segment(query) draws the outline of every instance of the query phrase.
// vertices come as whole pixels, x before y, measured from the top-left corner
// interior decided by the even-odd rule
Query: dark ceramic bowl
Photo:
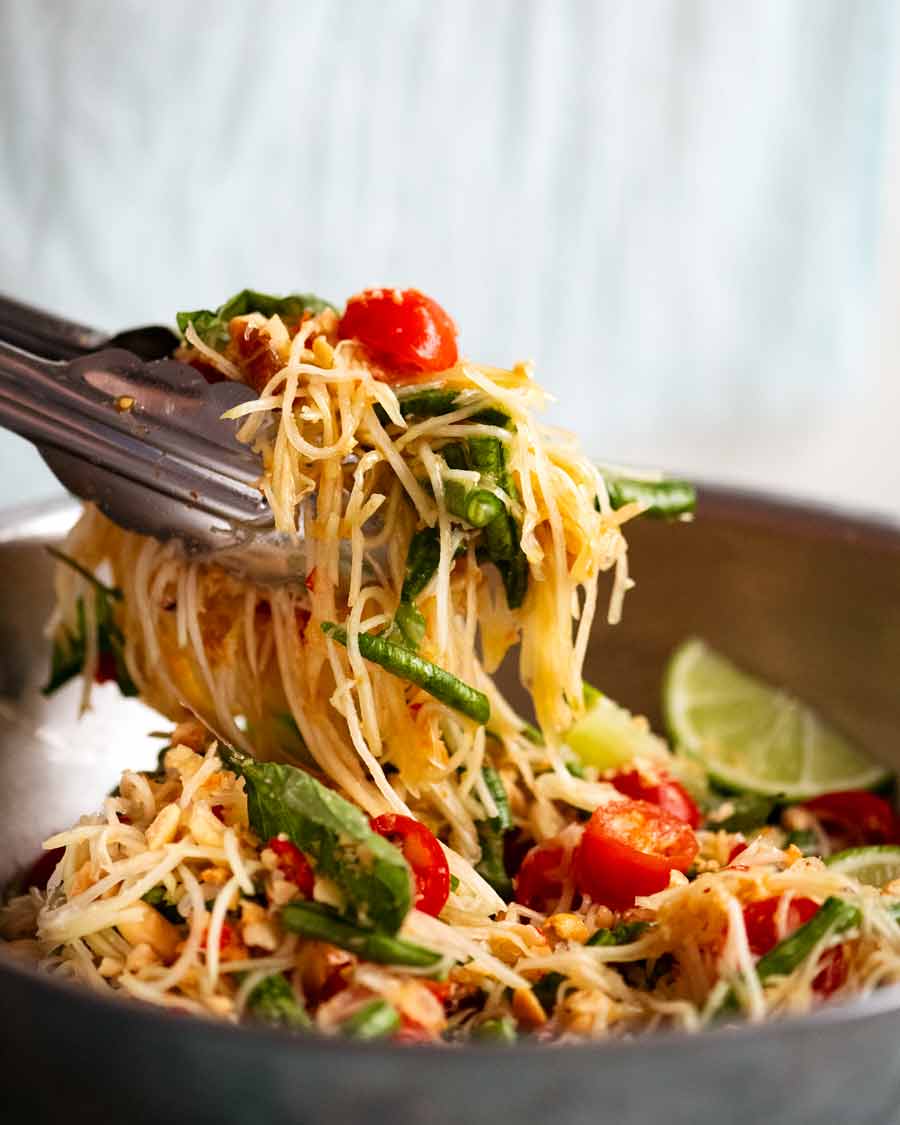
[[[277,1123],[407,1125],[572,1125],[668,1123],[678,1125],[900,1121],[900,990],[894,989],[808,1017],[698,1036],[660,1035],[636,1041],[562,1048],[396,1048],[288,1038],[264,1031],[223,1026],[104,998],[0,961],[0,1120],[112,1122]],[[876,756],[900,769],[900,528],[718,489],[704,489],[695,524],[671,527],[646,521],[631,529],[633,590],[621,626],[596,628],[586,676],[627,705],[658,719],[659,683],[666,656],[686,635],[699,634],[744,664],[810,700]],[[124,766],[151,765],[153,745],[142,736],[160,722],[141,705],[120,699],[111,685],[97,692],[95,711],[77,722],[77,684],[46,700],[39,693],[49,654],[42,630],[51,608],[51,565],[41,545],[59,539],[76,511],[67,504],[13,514],[0,527],[0,883],[35,857],[41,838],[97,806]]]

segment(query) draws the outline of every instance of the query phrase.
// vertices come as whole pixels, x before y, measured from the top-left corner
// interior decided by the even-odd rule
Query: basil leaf
[[[228,323],[233,318],[257,312],[268,318],[278,315],[284,319],[300,319],[306,311],[317,316],[326,309],[334,309],[333,305],[311,294],[293,294],[282,298],[249,289],[244,289],[214,310],[200,310],[176,313],[176,319],[179,330],[183,336],[189,324],[193,323],[195,330],[203,341],[210,346],[219,349],[229,342]]]
[[[254,832],[264,841],[283,832],[309,858],[316,872],[333,880],[347,896],[349,912],[363,924],[372,924],[392,934],[397,931],[412,906],[412,874],[399,849],[370,829],[367,818],[358,808],[299,768],[282,764],[262,762],[225,746],[219,752],[226,767],[243,776],[247,785],[249,818]]]

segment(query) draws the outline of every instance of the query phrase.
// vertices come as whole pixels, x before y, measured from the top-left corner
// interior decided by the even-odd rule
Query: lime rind
[[[804,703],[744,672],[697,638],[684,642],[671,657],[664,679],[663,704],[666,725],[678,750],[702,761],[715,785],[730,790],[782,796],[788,800],[805,800],[825,792],[844,789],[869,789],[884,783],[890,772],[858,750]]]
[[[848,849],[826,858],[824,862],[832,870],[844,875],[848,875],[867,885],[880,887],[900,877],[900,847],[893,845],[876,845]]]

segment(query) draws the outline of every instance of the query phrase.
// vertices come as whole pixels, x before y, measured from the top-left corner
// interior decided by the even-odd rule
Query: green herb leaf
[[[283,974],[276,973],[261,980],[251,992],[247,1000],[246,1011],[256,1021],[296,1030],[306,1030],[312,1027],[312,1023],[309,1016],[299,1001],[293,989]]]
[[[377,664],[392,674],[415,684],[443,703],[484,725],[490,719],[490,704],[486,695],[462,681],[444,669],[382,636],[360,633],[358,637],[359,650],[364,658]],[[321,626],[324,633],[340,644],[347,645],[347,636],[345,628],[325,621]]]
[[[309,858],[316,872],[332,879],[347,896],[349,911],[363,923],[371,923],[392,934],[397,931],[412,905],[412,872],[399,850],[371,829],[366,817],[358,808],[295,766],[261,762],[225,746],[219,752],[226,767],[243,776],[247,786],[250,823],[255,833],[264,841],[283,832]]]
[[[364,960],[379,963],[427,968],[437,965],[442,959],[438,953],[380,930],[356,924],[342,916],[332,908],[320,903],[299,900],[287,904],[282,911],[281,918],[284,928],[305,937],[328,942],[355,954]]]
[[[191,322],[202,340],[211,347],[220,349],[229,343],[228,324],[232,318],[256,312],[268,318],[278,315],[284,319],[300,319],[306,311],[317,316],[326,309],[335,309],[330,303],[310,294],[295,294],[283,297],[272,296],[245,288],[213,311],[203,310],[177,313],[176,318],[179,330],[183,336]]]

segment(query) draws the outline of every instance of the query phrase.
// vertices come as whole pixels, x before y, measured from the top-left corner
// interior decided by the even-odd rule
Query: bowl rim
[[[621,1053],[692,1052],[707,1050],[727,1040],[741,1050],[760,1039],[793,1039],[833,1025],[851,1026],[900,1009],[899,983],[805,1014],[779,1017],[774,1021],[711,1027],[692,1034],[672,1028],[650,1034],[567,1043],[562,1047],[568,1060],[597,1063],[601,1057],[618,1057]],[[698,486],[698,512],[739,523],[764,524],[778,531],[858,544],[900,556],[900,519],[878,514],[848,512],[845,508],[751,489],[701,482]],[[33,996],[35,1010],[54,1008],[58,1016],[71,1018],[73,1025],[106,1015],[120,1019],[123,1033],[141,1034],[141,1029],[160,1031],[170,1025],[170,1012],[114,993],[103,994],[0,954],[0,996],[7,981],[22,983]],[[293,1036],[265,1026],[235,1025],[203,1016],[179,1023],[179,1037],[190,1036],[194,1042],[232,1047],[242,1040],[248,1053],[262,1050],[269,1058],[274,1050],[294,1059],[300,1051],[307,1057],[323,1053],[393,1059],[410,1048],[404,1045],[357,1042],[318,1035]],[[82,505],[68,496],[11,507],[0,511],[0,548],[39,543],[57,538],[69,526]],[[416,1058],[442,1060],[442,1066],[490,1053],[497,1060],[529,1060],[533,1054],[547,1055],[548,1045],[526,1040],[513,1045],[424,1043],[416,1045]]]

